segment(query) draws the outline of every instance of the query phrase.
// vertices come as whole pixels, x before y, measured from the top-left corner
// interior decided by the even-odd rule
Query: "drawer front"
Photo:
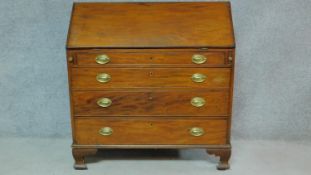
[[[76,54],[77,60],[77,65],[88,66],[103,66],[107,67],[112,66],[116,66],[118,65],[123,66],[127,64],[132,65],[166,65],[164,64],[171,65],[191,65],[195,66],[200,65],[225,65],[225,52],[168,52],[154,51],[152,52],[101,52],[79,53]]]
[[[226,91],[213,91],[215,92],[207,91],[198,90],[194,91],[162,91],[158,92],[146,91],[142,92],[120,91],[74,91],[72,94],[73,101],[74,115],[79,116],[127,116],[131,115],[138,116],[154,115],[159,116],[163,116],[167,115],[174,116],[223,116],[228,115],[229,107],[228,108],[229,93]]]
[[[159,88],[166,87],[178,87],[185,88],[189,87],[210,88],[225,88],[229,87],[230,83],[230,78],[231,68],[72,68],[71,70],[72,88],[81,89],[90,89],[113,88],[142,88],[155,87]]]
[[[223,119],[215,119],[211,120],[205,119],[175,119],[177,120],[167,119],[160,120],[152,119],[108,119],[80,118],[74,121],[75,129],[75,141],[77,144],[94,145],[99,145],[103,144],[108,145],[120,144],[133,145],[144,144],[148,145],[153,144],[157,145],[170,144],[174,145],[183,144],[224,144],[226,143],[227,127],[227,120]]]

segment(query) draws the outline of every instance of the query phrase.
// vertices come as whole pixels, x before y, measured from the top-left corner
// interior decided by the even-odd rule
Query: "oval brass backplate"
[[[200,73],[197,73],[193,74],[191,78],[193,82],[195,82],[200,83],[205,81],[207,77],[206,75]]]
[[[109,107],[112,103],[112,101],[108,98],[102,98],[97,101],[97,105],[104,108]]]
[[[112,135],[113,131],[112,128],[108,127],[104,127],[100,129],[99,132],[100,135],[107,136]]]
[[[110,60],[110,59],[107,55],[103,54],[102,55],[98,55],[95,60],[98,64],[105,64],[109,62]]]
[[[190,132],[191,135],[196,137],[204,135],[205,132],[203,128],[198,127],[195,127],[191,128],[189,132]]]
[[[199,97],[195,97],[191,99],[191,104],[196,107],[201,107],[205,105],[206,101],[205,102],[204,98]]]
[[[204,55],[196,54],[192,56],[192,62],[196,64],[202,64],[206,62],[207,60],[207,59]]]
[[[101,83],[106,83],[110,81],[111,80],[111,76],[109,74],[105,73],[101,73],[96,76],[96,80]]]

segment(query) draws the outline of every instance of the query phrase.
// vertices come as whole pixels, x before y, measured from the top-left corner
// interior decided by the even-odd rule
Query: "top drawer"
[[[132,66],[136,65],[145,66],[182,66],[221,66],[228,65],[226,59],[226,52],[218,51],[177,51],[163,50],[155,51],[157,50],[147,51],[136,51],[138,52],[130,51],[104,51],[79,52],[75,54],[76,60],[75,64],[79,66],[102,66],[107,67],[116,66],[125,66],[127,65]]]

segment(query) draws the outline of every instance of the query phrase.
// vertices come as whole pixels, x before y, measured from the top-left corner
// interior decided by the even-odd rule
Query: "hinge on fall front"
[[[229,56],[228,59],[229,62],[231,63],[233,59],[232,56]]]
[[[69,58],[68,56],[68,61],[71,62],[73,62],[73,57],[71,55]]]

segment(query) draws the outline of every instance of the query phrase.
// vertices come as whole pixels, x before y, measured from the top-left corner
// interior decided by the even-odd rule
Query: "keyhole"
[[[153,76],[153,72],[149,72],[149,76]]]

